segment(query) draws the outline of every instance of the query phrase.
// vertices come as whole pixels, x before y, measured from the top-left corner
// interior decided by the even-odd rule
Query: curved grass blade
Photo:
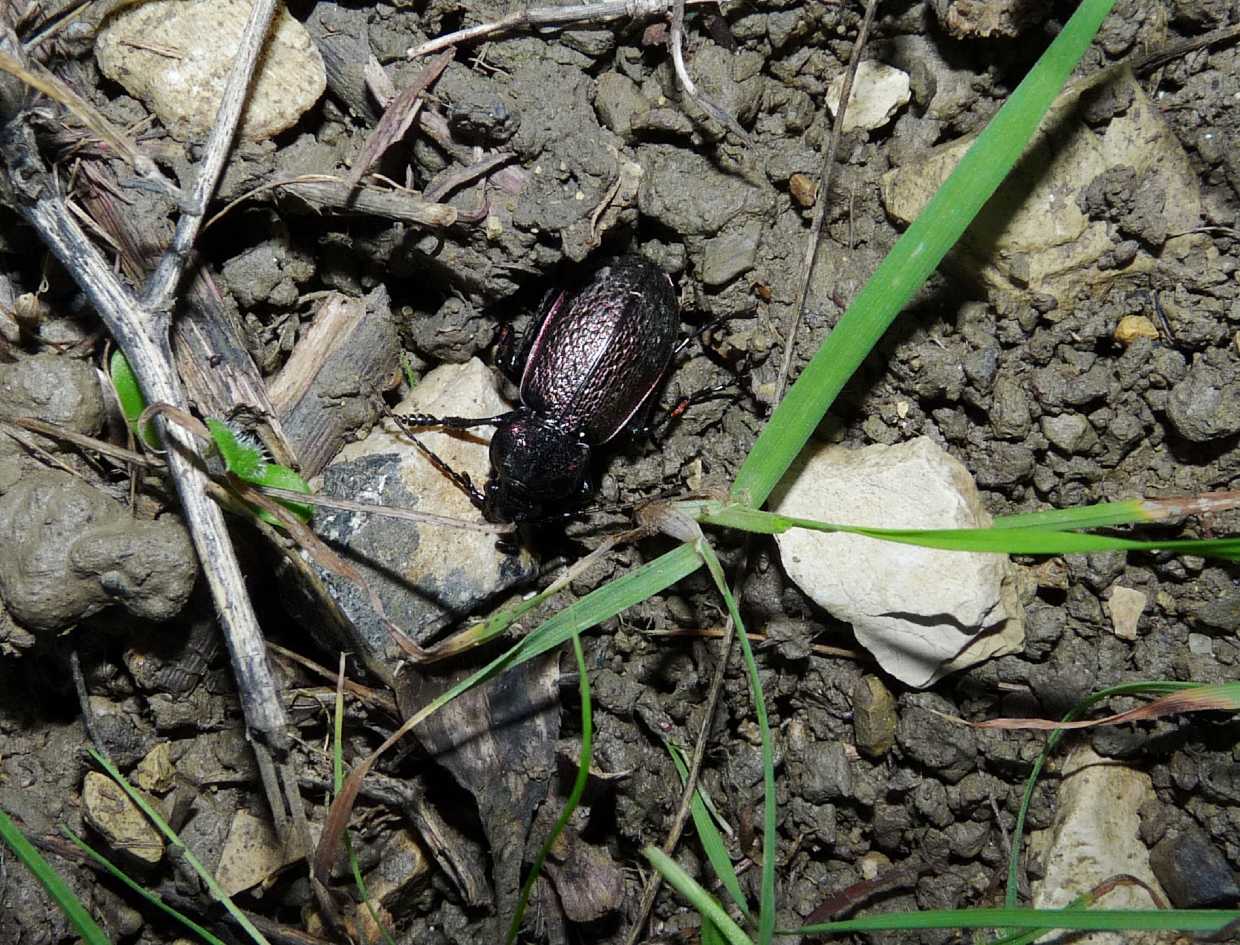
[[[575,634],[582,632],[661,591],[701,567],[702,560],[691,545],[680,545],[675,549],[596,590],[558,613],[479,670],[446,691],[412,716],[378,748],[359,763],[346,779],[329,810],[314,861],[314,875],[322,882],[326,882],[340,838],[344,831],[363,779],[377,760],[415,727],[452,700],[480,683],[562,644]]]
[[[699,840],[716,876],[735,904],[744,915],[749,916],[749,908],[740,886],[739,881],[721,834],[716,826],[712,810],[709,810],[704,796],[700,789],[695,789],[691,804],[691,813]],[[669,742],[664,742],[682,781],[687,784],[689,772],[681,750]]]
[[[942,260],[1015,165],[1053,101],[1113,5],[1114,0],[1083,0],[1072,17],[962,158],[955,170],[892,248],[769,419],[742,466],[733,485],[732,496],[759,508],[799,453],[842,388],[902,309]]]
[[[77,932],[88,945],[111,945],[106,935],[94,920],[80,900],[60,875],[37,850],[4,811],[0,808],[0,839],[10,848],[21,863],[26,866],[69,920]]]
[[[1066,729],[1057,729],[1049,735],[1042,751],[1036,760],[1027,780],[1012,832],[1005,903],[1010,908],[1014,908],[1018,900],[1019,890],[1019,863],[1022,850],[1023,834],[1027,814],[1038,779],[1051,753],[1065,734]],[[1193,688],[1198,684],[1186,682],[1162,681],[1139,681],[1106,688],[1086,698],[1070,709],[1064,716],[1063,721],[1068,722],[1074,721],[1096,704],[1112,696],[1121,695],[1169,694]]]
[[[642,851],[667,883],[684,897],[714,929],[719,934],[731,945],[755,945],[752,941],[715,899],[671,858],[655,847],[649,846]]]
[[[62,828],[66,837],[103,869],[135,893],[200,937],[208,945],[226,945],[223,941],[199,924],[167,904],[158,896],[135,881],[86,843],[77,835],[67,828]]]
[[[218,884],[214,876],[198,859],[177,834],[139,792],[134,789],[109,759],[90,746],[87,750],[93,759],[125,792],[134,803],[195,871],[216,901],[220,902],[233,918],[257,945],[271,945],[268,941]]]

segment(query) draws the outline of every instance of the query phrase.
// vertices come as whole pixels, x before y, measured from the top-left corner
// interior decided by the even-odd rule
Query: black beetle
[[[501,353],[499,366],[519,387],[520,406],[506,414],[484,419],[406,415],[398,418],[411,427],[435,426],[458,429],[490,425],[497,428],[490,445],[491,475],[482,493],[465,477],[430,456],[437,466],[462,487],[488,520],[495,522],[524,522],[544,517],[548,511],[590,494],[590,452],[640,423],[673,359],[679,328],[678,301],[670,278],[662,269],[638,257],[625,256],[599,269],[585,286],[548,295],[541,312],[520,343]]]

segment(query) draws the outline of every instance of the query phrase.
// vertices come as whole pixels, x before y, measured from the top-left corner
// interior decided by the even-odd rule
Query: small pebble
[[[815,206],[817,191],[817,183],[805,174],[793,173],[789,180],[789,186],[792,196],[801,207],[808,208]]]
[[[1202,656],[1209,656],[1213,655],[1213,642],[1211,638],[1205,634],[1195,633],[1190,633],[1188,637],[1188,648],[1191,654]]]
[[[884,126],[911,98],[909,75],[900,70],[873,60],[860,62],[854,81],[848,105],[843,120],[844,133],[857,129],[873,130]],[[842,73],[831,82],[826,95],[826,103],[832,114],[838,114],[846,74]]]
[[[1201,908],[1233,904],[1240,895],[1240,888],[1224,855],[1199,828],[1194,826],[1164,837],[1150,852],[1150,866],[1176,908]]]
[[[1123,346],[1127,347],[1143,337],[1158,341],[1159,333],[1156,327],[1150,319],[1143,315],[1127,315],[1120,320],[1113,334],[1114,340]]]
[[[1146,595],[1135,589],[1114,585],[1106,602],[1106,606],[1111,619],[1115,635],[1121,639],[1136,640],[1138,623],[1147,601]]]

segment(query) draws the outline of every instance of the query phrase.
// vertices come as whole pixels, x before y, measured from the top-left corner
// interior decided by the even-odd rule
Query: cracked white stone
[[[843,121],[843,132],[857,129],[874,130],[888,123],[899,109],[911,100],[909,75],[897,68],[872,60],[866,60],[859,64]],[[826,103],[833,116],[838,113],[846,73],[842,73],[831,82],[826,94]]]
[[[837,618],[852,624],[858,640],[887,672],[911,686],[926,687],[947,673],[1004,653],[1017,652],[1023,644],[1023,613],[1016,598],[1014,574],[1006,555],[953,552],[875,540],[860,536],[795,529],[776,536],[785,570],[806,594]],[[826,446],[808,447],[772,495],[773,512],[839,524],[892,528],[964,528],[989,526],[990,520],[979,501],[973,480],[963,466],[926,437],[902,444],[852,450]]]

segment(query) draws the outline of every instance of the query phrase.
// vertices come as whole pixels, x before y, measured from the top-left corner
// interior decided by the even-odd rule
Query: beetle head
[[[560,506],[588,492],[590,448],[576,433],[566,431],[559,425],[532,414],[519,414],[497,428],[490,445],[492,474],[486,485],[483,513],[492,522],[527,521],[540,517],[547,507]]]

